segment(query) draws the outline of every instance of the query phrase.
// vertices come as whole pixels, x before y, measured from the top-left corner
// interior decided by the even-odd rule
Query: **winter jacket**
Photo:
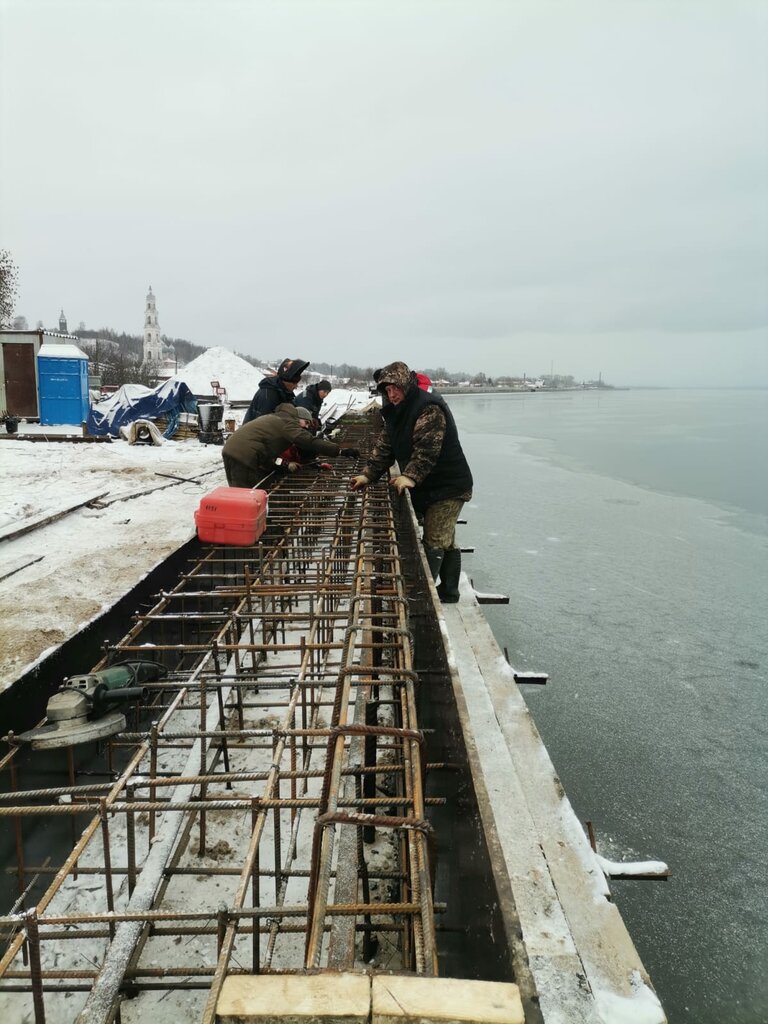
[[[294,404],[294,395],[278,376],[266,376],[261,380],[244,417],[243,425],[261,416],[275,412],[279,405],[286,403]]]
[[[389,382],[403,389],[406,398],[397,405],[387,403],[383,407],[384,430],[375,447],[370,460],[363,473],[373,481],[397,460],[402,474],[412,478],[416,485],[410,492],[414,508],[420,513],[435,502],[451,498],[469,500],[473,484],[472,475],[461,446],[452,413],[440,395],[420,389],[416,376],[404,363],[394,363],[380,371],[379,389],[383,391]]]
[[[323,400],[318,394],[318,384],[311,384],[303,392],[295,398],[295,404],[305,408],[312,413],[314,419],[319,419],[319,415]]]
[[[264,415],[244,424],[229,437],[222,450],[222,454],[266,473],[274,469],[274,461],[286,448],[293,444],[303,452],[309,452],[316,455],[337,456],[341,448],[333,442],[314,437],[306,430],[300,427],[296,407],[282,402],[276,412]]]

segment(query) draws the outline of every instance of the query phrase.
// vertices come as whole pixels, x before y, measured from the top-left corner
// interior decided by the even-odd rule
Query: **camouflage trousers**
[[[460,499],[446,499],[435,503],[427,507],[423,515],[423,543],[426,548],[447,550],[455,548],[455,525],[465,501]]]

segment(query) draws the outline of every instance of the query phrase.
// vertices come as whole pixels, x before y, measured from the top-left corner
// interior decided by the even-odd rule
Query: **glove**
[[[287,468],[290,473],[294,473],[300,468],[300,464],[296,462],[287,462]]]
[[[346,457],[356,459],[360,458],[360,450],[357,448],[353,448],[341,448],[339,452],[339,456]]]
[[[402,494],[406,490],[415,487],[415,481],[410,477],[401,474],[391,480],[389,485],[396,489],[398,494]]]
[[[353,476],[350,481],[350,489],[353,491],[361,490],[368,486],[370,482],[367,476],[363,474],[358,474],[360,475]]]
[[[326,462],[323,462],[318,465],[319,470],[327,472],[331,472],[333,468],[331,464]]]

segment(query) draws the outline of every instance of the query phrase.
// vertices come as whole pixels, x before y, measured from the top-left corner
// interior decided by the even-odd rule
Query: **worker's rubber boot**
[[[460,597],[459,584],[461,569],[461,552],[459,548],[452,548],[445,551],[440,571],[440,583],[437,589],[439,597],[443,603],[457,603]]]
[[[428,564],[432,574],[432,578],[436,581],[440,573],[445,554],[444,549],[434,549],[425,547],[425,552]]]

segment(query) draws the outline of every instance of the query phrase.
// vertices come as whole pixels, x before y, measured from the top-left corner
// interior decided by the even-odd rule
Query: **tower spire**
[[[148,364],[159,364],[162,360],[162,346],[160,338],[159,324],[154,295],[150,284],[146,300],[143,345],[143,363]]]

